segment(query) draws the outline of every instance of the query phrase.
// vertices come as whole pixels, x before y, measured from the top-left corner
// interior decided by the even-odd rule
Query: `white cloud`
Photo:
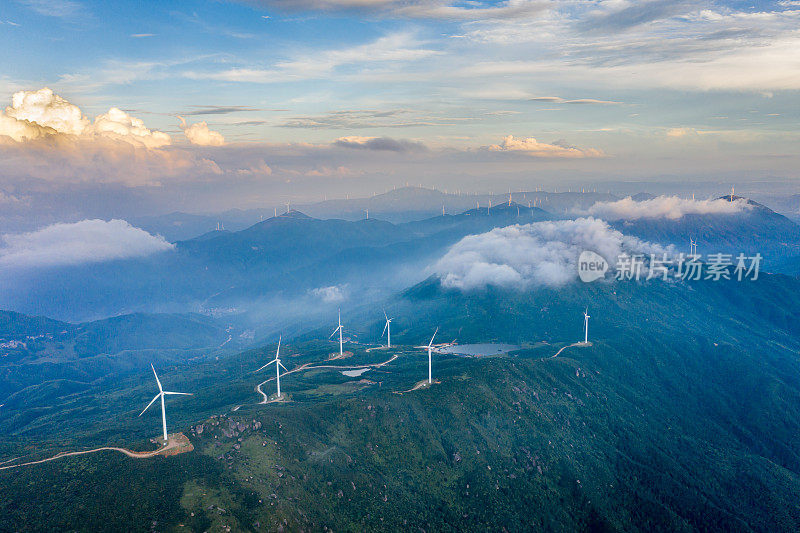
[[[171,144],[171,138],[167,134],[157,131],[152,131],[146,128],[142,120],[131,116],[114,106],[107,113],[97,116],[90,131],[96,134],[112,137],[121,140],[138,142],[148,148],[157,148]]]
[[[550,221],[495,229],[486,233],[466,237],[453,246],[433,267],[433,271],[440,278],[442,286],[466,291],[482,288],[489,285],[522,289],[535,286],[560,286],[577,279],[577,258],[583,250],[595,251],[613,265],[620,253],[663,253],[669,250],[651,243],[645,242],[612,229],[605,221],[593,218],[581,218],[576,220]]]
[[[4,177],[21,176],[60,182],[120,182],[129,185],[159,185],[161,179],[223,173],[213,160],[180,147],[168,149],[173,141],[168,134],[147,128],[143,121],[115,107],[96,117],[92,123],[78,107],[45,87],[35,91],[18,91],[12,95],[12,104],[0,113],[0,171]],[[222,137],[206,129],[196,129],[197,138],[210,142],[218,141]]]
[[[320,299],[325,303],[339,303],[345,301],[347,298],[347,289],[345,285],[340,285],[336,286],[330,286],[311,289],[307,292],[314,297]]]
[[[340,67],[366,65],[373,67],[377,64],[386,63],[390,64],[413,61],[437,55],[442,52],[421,47],[423,43],[417,40],[412,33],[399,32],[387,35],[368,43],[347,48],[324,50],[309,54],[302,55],[280,62],[269,68],[236,67],[217,72],[204,72],[188,71],[183,75],[191,79],[207,79],[236,82],[263,83],[281,83],[306,79],[323,78],[329,75]]]
[[[35,91],[19,91],[12,95],[12,105],[5,108],[4,113],[0,114],[0,136],[10,137],[13,141],[22,142],[58,134],[90,138],[95,136],[106,137],[152,148],[162,147],[171,143],[169,135],[146,128],[142,120],[131,116],[116,107],[112,107],[107,113],[97,116],[92,124],[83,114],[80,109],[46,87]]]
[[[155,236],[122,220],[114,220],[106,221],[94,219],[71,223],[58,223],[33,232],[3,235],[0,250],[0,266],[24,268],[47,266],[72,265],[147,256],[155,253],[173,249],[173,245],[160,236]]]
[[[57,133],[54,129],[41,126],[35,123],[30,122],[26,120],[21,120],[11,117],[4,113],[0,113],[0,136],[4,136],[9,138],[14,141],[19,142],[41,138],[48,135]]]
[[[218,132],[209,129],[207,122],[203,121],[188,125],[183,118],[179,116],[181,122],[181,126],[188,141],[192,144],[202,146],[222,146],[226,143],[223,135]]]
[[[12,96],[12,105],[6,108],[6,114],[11,117],[36,123],[42,126],[52,128],[58,132],[79,135],[86,127],[89,121],[83,115],[80,109],[55,93],[50,89],[46,87],[36,91],[19,91]]]
[[[552,158],[572,158],[603,157],[602,151],[595,149],[582,149],[567,145],[561,142],[551,144],[539,142],[534,138],[516,138],[511,135],[504,137],[501,143],[489,146],[488,150],[492,151],[513,152],[520,152],[533,157]]]
[[[685,199],[675,196],[660,196],[655,198],[641,201],[637,201],[629,197],[616,201],[595,203],[588,210],[579,212],[581,214],[597,216],[609,220],[633,220],[647,218],[665,218],[675,220],[679,219],[688,214],[732,214],[751,209],[751,205],[744,199],[736,199],[732,202],[724,199],[704,200]]]

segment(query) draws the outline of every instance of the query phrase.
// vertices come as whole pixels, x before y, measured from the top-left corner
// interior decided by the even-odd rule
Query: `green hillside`
[[[281,358],[291,371],[303,364],[340,366],[392,362],[352,378],[335,369],[304,370],[284,376],[282,383],[288,402],[262,405],[254,385],[273,376],[273,372],[252,373],[274,355],[274,345],[187,366],[165,368],[159,375],[168,387],[195,392],[195,396],[168,402],[168,420],[191,438],[197,450],[177,457],[136,460],[102,454],[1,472],[3,530],[36,520],[45,527],[112,530],[115,522],[99,527],[93,493],[102,485],[130,485],[139,498],[135,509],[128,505],[127,487],[104,497],[132,530],[180,530],[180,524],[195,530],[372,530],[555,530],[629,531],[722,530],[794,531],[800,523],[800,383],[797,360],[797,279],[768,275],[753,284],[575,284],[559,291],[458,293],[443,291],[432,281],[408,291],[393,305],[418,311],[397,319],[397,349],[367,351],[368,345],[346,344],[350,357],[325,362],[337,347],[332,341],[311,340],[286,344]],[[119,389],[73,402],[67,411],[52,410],[27,426],[6,445],[5,458],[45,447],[55,450],[113,442],[142,449],[158,430],[158,415],[136,417],[156,387],[146,371],[120,384]],[[435,355],[433,387],[410,391],[427,373],[425,352],[412,346],[427,336],[434,322],[440,322],[442,339],[514,341],[524,348],[506,356],[470,358]],[[591,304],[591,347],[568,346],[557,358],[550,357],[581,336],[581,308],[588,297]],[[69,415],[85,408],[95,423],[69,419]],[[156,470],[169,480],[161,491],[152,488]],[[263,390],[272,395],[275,381],[266,381]],[[360,333],[364,339],[374,330],[371,324]]]

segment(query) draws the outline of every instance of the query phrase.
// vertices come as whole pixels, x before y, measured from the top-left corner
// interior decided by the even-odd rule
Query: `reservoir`
[[[480,344],[473,344],[455,345],[438,348],[436,350],[437,353],[451,354],[471,356],[481,356],[498,355],[522,348],[518,345],[495,343],[482,343]]]

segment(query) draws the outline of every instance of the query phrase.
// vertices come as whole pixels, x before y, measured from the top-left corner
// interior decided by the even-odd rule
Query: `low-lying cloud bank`
[[[159,235],[153,235],[122,220],[114,220],[106,221],[93,219],[72,223],[62,223],[54,224],[33,232],[18,234],[7,234],[0,237],[0,266],[22,268],[74,265],[147,256],[156,253],[173,249],[173,245]]]
[[[624,234],[611,228],[605,221],[589,217],[572,220],[539,222],[526,225],[517,225],[495,229],[486,233],[466,237],[457,243],[434,265],[433,270],[440,278],[442,286],[466,291],[492,286],[523,289],[538,286],[560,286],[577,279],[577,261],[581,252],[588,250],[598,253],[611,265],[616,264],[617,257],[622,253],[666,253],[668,249]]]
[[[577,214],[592,215],[608,220],[632,220],[652,218],[662,218],[677,220],[688,214],[733,214],[752,209],[751,205],[744,199],[738,198],[731,201],[725,199],[703,200],[686,199],[675,196],[661,196],[647,200],[637,201],[629,197],[617,201],[607,202],[597,202],[588,209]]]

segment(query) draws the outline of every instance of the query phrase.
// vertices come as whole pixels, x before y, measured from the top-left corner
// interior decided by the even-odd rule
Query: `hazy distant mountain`
[[[698,253],[705,255],[720,252],[753,254],[757,252],[773,260],[780,258],[800,255],[800,225],[756,202],[748,200],[751,209],[733,214],[686,214],[677,219],[661,218],[646,218],[612,221],[612,225],[624,233],[634,235],[646,240],[667,244],[674,244],[679,249],[688,253],[690,237],[697,241]],[[730,195],[721,198],[730,201]]]
[[[561,214],[580,209],[586,209],[596,202],[618,200],[613,194],[588,192],[519,192],[495,194],[473,194],[444,192],[433,189],[417,187],[402,187],[372,197],[345,199],[333,199],[314,203],[292,204],[291,209],[319,219],[341,219],[354,221],[372,218],[397,223],[418,221],[441,215],[443,207],[446,214],[457,214],[477,207],[486,208],[508,203],[510,198],[513,204],[540,208],[550,212]],[[239,231],[280,214],[286,215],[286,205],[278,207],[269,206],[252,209],[234,209],[215,214],[197,215],[176,212],[164,215],[134,218],[130,219],[131,223],[152,233],[161,235],[171,242],[191,239],[215,230],[218,224],[228,231]]]

